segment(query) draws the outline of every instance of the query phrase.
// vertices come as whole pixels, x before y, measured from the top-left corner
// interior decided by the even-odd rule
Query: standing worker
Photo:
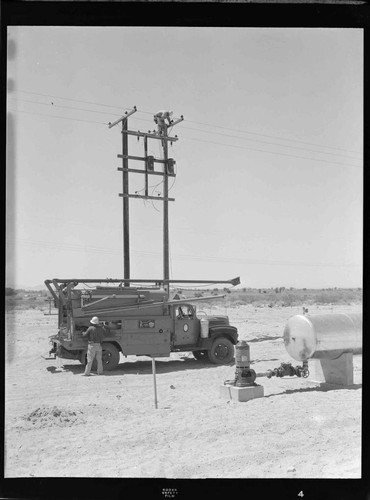
[[[102,348],[101,344],[105,336],[103,328],[99,325],[99,321],[98,317],[94,316],[90,321],[91,326],[84,332],[81,334],[88,339],[87,363],[85,369],[84,376],[90,376],[91,369],[94,358],[96,357],[97,361],[97,375],[103,375],[102,354]]]

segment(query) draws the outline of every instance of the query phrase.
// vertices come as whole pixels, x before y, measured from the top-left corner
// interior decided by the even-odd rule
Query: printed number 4
[[[298,496],[303,497],[304,496],[303,491],[300,491],[298,494]]]

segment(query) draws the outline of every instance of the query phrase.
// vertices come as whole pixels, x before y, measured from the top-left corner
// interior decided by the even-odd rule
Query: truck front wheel
[[[224,337],[217,337],[214,341],[208,353],[208,358],[211,363],[216,364],[227,364],[233,360],[234,356],[234,346],[228,338]]]
[[[203,351],[194,351],[192,352],[195,359],[198,360],[202,360],[204,361],[206,359],[207,351],[201,350]]]

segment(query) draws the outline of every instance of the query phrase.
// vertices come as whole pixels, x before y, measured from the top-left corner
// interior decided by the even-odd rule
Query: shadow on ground
[[[350,386],[342,386],[324,383],[321,383],[317,385],[318,386],[293,389],[288,389],[283,391],[279,393],[270,394],[264,397],[268,398],[269,397],[281,396],[282,395],[298,393],[313,392],[327,392],[337,390],[357,390],[362,388],[362,384],[354,384]]]
[[[248,344],[249,343],[252,343],[269,341],[276,340],[283,340],[282,336],[281,335],[277,336],[272,336],[264,335],[266,336],[262,336],[251,338],[246,340]]]
[[[184,358],[173,360],[168,360],[164,361],[159,359],[155,359],[155,369],[157,374],[179,371],[216,368],[222,365],[212,364],[208,361],[197,360],[193,358],[183,357]],[[111,371],[105,371],[103,376],[121,376],[127,374],[152,374],[152,360],[139,360],[132,362],[124,362],[119,364],[115,370]],[[84,366],[81,364],[65,364],[59,368],[52,366],[48,366],[46,369],[53,374],[61,373],[68,371],[76,375],[82,374],[84,370]],[[221,366],[234,366],[235,362],[234,360],[226,365]],[[97,370],[92,369],[91,373],[94,375]]]

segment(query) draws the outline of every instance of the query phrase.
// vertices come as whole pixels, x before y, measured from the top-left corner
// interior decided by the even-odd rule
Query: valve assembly
[[[235,347],[235,359],[236,367],[234,380],[226,380],[223,385],[232,385],[236,387],[250,387],[258,385],[255,383],[256,377],[266,377],[268,378],[277,377],[281,378],[287,376],[294,376],[306,378],[309,376],[308,361],[306,360],[302,362],[302,366],[292,366],[292,364],[288,362],[282,362],[279,367],[262,372],[257,373],[252,369],[250,367],[250,348],[246,341],[239,341]]]
[[[294,376],[306,378],[309,376],[308,363],[307,361],[303,361],[303,366],[299,366],[293,367],[291,363],[284,363],[283,361],[279,367],[272,370],[268,370],[267,372],[257,374],[257,376],[265,376],[268,378],[272,378],[273,376],[278,377],[290,376]]]

